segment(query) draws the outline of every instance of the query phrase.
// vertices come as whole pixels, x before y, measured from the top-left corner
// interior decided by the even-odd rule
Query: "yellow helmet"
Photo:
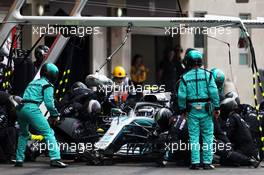
[[[113,71],[113,75],[114,77],[123,78],[126,76],[126,70],[121,66],[116,66]]]

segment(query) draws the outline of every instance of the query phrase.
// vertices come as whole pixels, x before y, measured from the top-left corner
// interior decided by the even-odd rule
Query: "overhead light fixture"
[[[118,8],[117,11],[117,17],[119,17],[123,16],[123,12],[122,8]]]
[[[40,4],[39,6],[38,4],[38,15],[41,16],[44,14],[44,6]]]

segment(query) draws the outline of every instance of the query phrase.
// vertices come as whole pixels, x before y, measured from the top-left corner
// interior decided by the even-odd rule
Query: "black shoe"
[[[259,164],[260,166],[260,161],[258,161],[255,159],[251,158],[249,161],[251,165],[255,168],[258,168]]]
[[[211,164],[204,164],[203,167],[204,170],[212,170],[216,168]]]
[[[166,166],[168,162],[169,161],[163,160],[160,160],[156,161],[156,162],[159,167],[166,167]]]
[[[51,159],[50,164],[51,167],[62,168],[66,168],[68,165],[64,163],[59,160],[52,160]]]
[[[88,151],[84,153],[85,158],[88,160],[86,165],[94,165],[99,166],[104,164],[104,162],[99,152],[95,151],[91,152]]]
[[[16,160],[14,167],[23,167],[23,162],[17,161]]]
[[[191,164],[191,167],[190,165],[189,169],[194,170],[199,170],[200,166],[199,164]]]
[[[17,162],[14,160],[8,160],[3,163],[7,164],[15,164]]]

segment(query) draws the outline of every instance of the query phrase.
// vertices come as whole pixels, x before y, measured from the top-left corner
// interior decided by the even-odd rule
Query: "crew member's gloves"
[[[176,123],[177,119],[175,115],[171,116],[173,117],[170,117],[169,121],[169,125],[170,127],[174,125]]]
[[[157,130],[156,130],[152,133],[154,137],[155,135],[157,138],[159,134]]]
[[[218,119],[218,118],[220,114],[220,110],[214,110],[213,114],[216,119]]]
[[[187,120],[187,112],[185,112],[181,114],[182,118],[186,120]]]
[[[55,126],[59,125],[61,123],[59,114],[58,116],[50,116],[48,119],[48,123],[49,121],[50,125]]]
[[[31,134],[31,140],[40,141],[41,141],[45,138],[41,135],[35,135]]]

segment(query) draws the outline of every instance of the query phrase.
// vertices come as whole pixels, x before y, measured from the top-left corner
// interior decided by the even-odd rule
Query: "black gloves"
[[[60,116],[60,115],[56,116],[50,116],[48,119],[48,121],[50,125],[55,126],[59,125],[61,123]]]

